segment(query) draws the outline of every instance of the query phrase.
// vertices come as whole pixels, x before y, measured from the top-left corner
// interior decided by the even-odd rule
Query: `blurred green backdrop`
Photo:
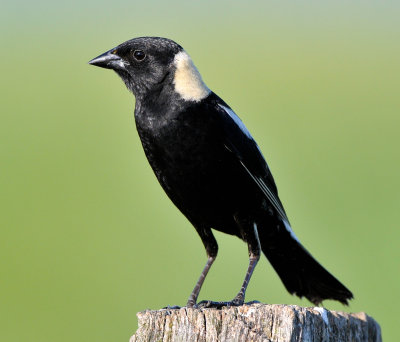
[[[40,0],[32,2],[5,0],[0,7],[1,44],[0,215],[0,340],[10,342],[127,341],[137,327],[135,312],[148,308],[156,309],[168,305],[184,305],[206,260],[203,247],[195,231],[163,193],[146,161],[135,129],[133,115],[134,99],[114,73],[87,65],[88,60],[130,38],[145,35],[165,36],[178,41],[190,53],[208,85],[231,105],[254,135],[270,165],[295,232],[314,256],[354,292],[355,299],[348,308],[332,302],[325,302],[327,308],[351,311],[365,311],[380,321],[385,341],[396,341],[400,264],[399,232],[400,208],[399,116],[400,106],[400,4],[394,1],[201,1],[79,1],[59,2]],[[201,293],[201,299],[230,300],[238,291],[248,263],[246,246],[235,238],[216,233],[221,251]],[[246,298],[269,303],[311,304],[289,295],[264,258],[256,270]]]

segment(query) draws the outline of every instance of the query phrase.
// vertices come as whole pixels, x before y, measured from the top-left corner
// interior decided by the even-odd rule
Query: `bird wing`
[[[234,154],[248,174],[253,180],[269,201],[283,221],[289,225],[287,216],[279,199],[276,186],[268,166],[258,146],[245,126],[238,116],[234,113],[232,109],[224,103],[218,103],[217,106],[221,116],[221,120],[224,132],[224,145],[230,152]]]

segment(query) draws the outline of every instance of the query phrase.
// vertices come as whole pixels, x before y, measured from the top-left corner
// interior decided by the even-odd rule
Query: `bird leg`
[[[211,267],[211,266],[215,259],[215,257],[213,257],[209,256],[206,264],[189,298],[187,303],[187,307],[192,307],[196,306],[197,299],[201,288],[208,272]]]
[[[208,273],[208,272],[216,258],[218,251],[218,245],[212,233],[211,229],[203,229],[195,227],[199,234],[205,247],[208,257],[207,263],[206,264],[193,290],[188,299],[187,303],[187,307],[195,307],[196,305],[198,296],[204,281]]]
[[[248,284],[255,268],[256,264],[257,264],[259,259],[260,259],[260,254],[256,255],[252,253],[249,256],[249,264],[247,272],[242,286],[239,292],[236,296],[232,301],[232,303],[236,306],[243,305],[245,297],[245,293],[247,289]]]
[[[257,226],[255,222],[251,224],[239,221],[237,217],[236,220],[241,229],[242,237],[248,244],[249,260],[249,264],[242,287],[237,295],[231,302],[236,305],[241,305],[244,303],[245,293],[250,280],[254,270],[260,258],[261,248],[258,233]]]
[[[251,228],[247,225],[248,230],[245,230],[241,222],[237,218],[236,220],[241,228],[242,238],[248,243],[249,259],[249,265],[245,277],[244,281],[241,288],[239,292],[233,300],[229,302],[223,302],[203,301],[198,304],[199,307],[211,308],[220,308],[224,306],[239,306],[244,304],[246,290],[254,270],[260,258],[261,247],[258,235],[257,227],[256,223],[253,223]]]

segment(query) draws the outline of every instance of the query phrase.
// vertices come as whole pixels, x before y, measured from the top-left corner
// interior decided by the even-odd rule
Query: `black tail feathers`
[[[285,225],[281,223],[275,230],[268,227],[258,227],[259,234],[262,251],[266,256],[279,276],[288,291],[300,297],[305,297],[314,304],[318,305],[325,299],[336,300],[348,306],[348,300],[353,299],[353,294],[331,274],[317,262],[305,248],[300,243],[290,229],[289,224]]]

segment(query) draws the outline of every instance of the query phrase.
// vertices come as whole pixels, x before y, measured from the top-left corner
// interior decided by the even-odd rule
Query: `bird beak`
[[[121,57],[116,54],[116,49],[112,49],[108,51],[89,61],[88,63],[92,65],[104,68],[117,70],[126,70],[125,65],[125,63]]]

